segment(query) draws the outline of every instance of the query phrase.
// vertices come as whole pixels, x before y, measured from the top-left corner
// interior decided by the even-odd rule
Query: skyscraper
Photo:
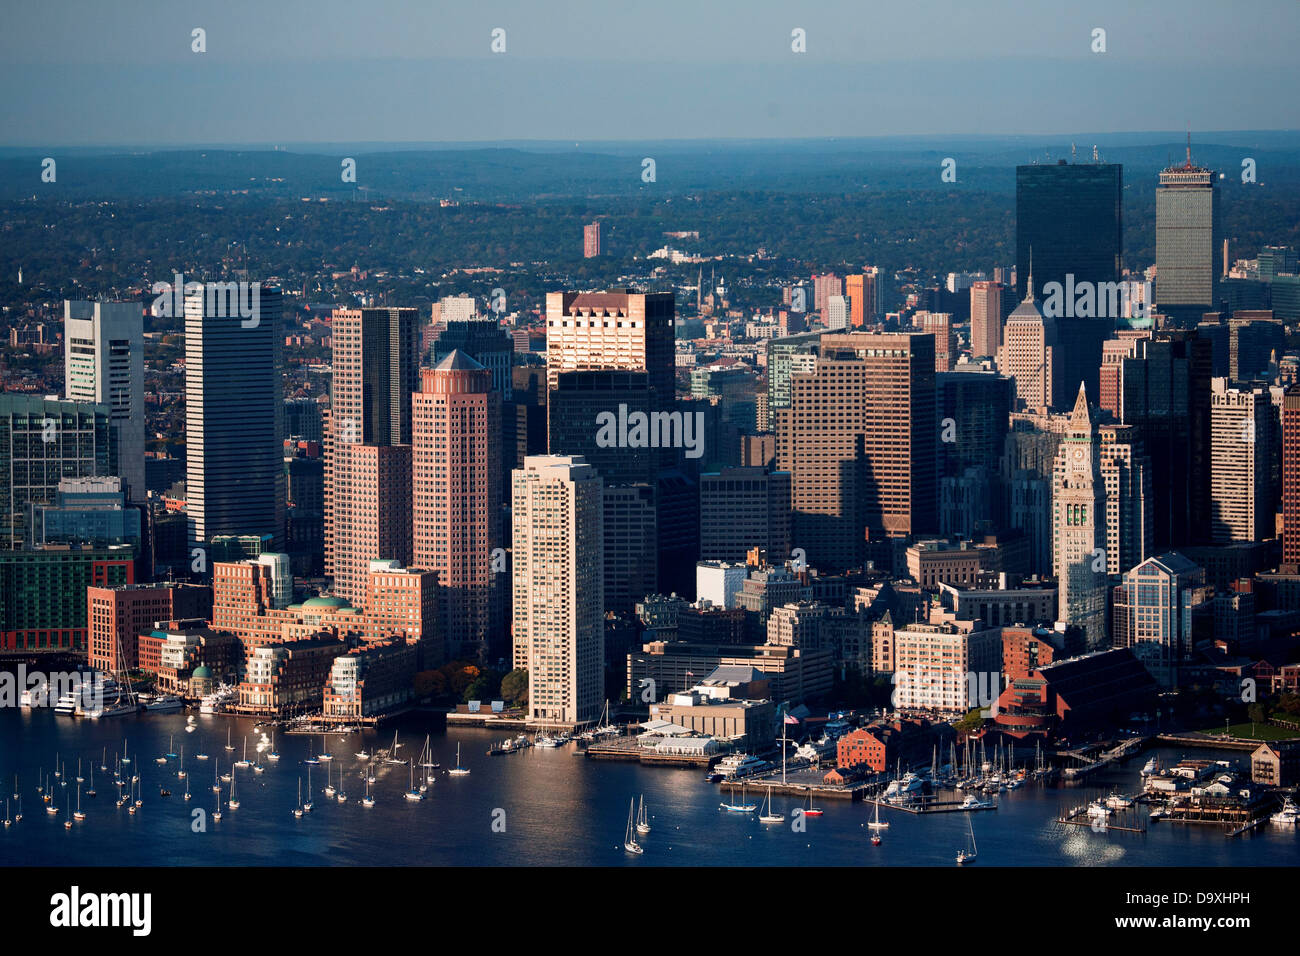
[[[1219,194],[1213,170],[1191,164],[1190,140],[1185,164],[1166,168],[1160,173],[1156,196],[1156,262],[1155,299],[1161,313],[1172,318],[1177,326],[1193,327],[1204,312],[1215,310],[1217,302],[1218,275],[1215,258],[1220,236]]]
[[[555,390],[557,377],[561,372],[592,369],[626,369],[648,372],[649,387],[654,391],[658,408],[669,407],[674,399],[675,361],[675,307],[672,293],[642,293],[623,289],[588,293],[556,292],[547,294],[547,355],[548,391]]]
[[[597,221],[584,226],[584,258],[598,257],[602,254],[601,241],[601,223]]]
[[[1114,589],[1114,646],[1130,648],[1163,687],[1176,687],[1178,666],[1192,658],[1195,647],[1194,625],[1198,616],[1208,612],[1211,589],[1206,588],[1205,571],[1183,555],[1175,551],[1151,557],[1124,573],[1121,584]]]
[[[213,282],[207,288],[184,296],[185,329],[186,437],[187,445],[186,490],[190,542],[206,542],[219,535],[272,535],[278,551],[283,534],[285,498],[284,489],[282,425],[282,366],[281,293],[278,288],[260,287],[255,316],[244,319],[211,293]]]
[[[1300,385],[1291,385],[1284,394],[1281,415],[1281,462],[1282,484],[1281,491],[1283,523],[1283,549],[1282,564],[1285,571],[1293,574],[1300,573]]]
[[[597,719],[603,697],[604,618],[602,508],[602,481],[594,469],[579,458],[559,456],[531,456],[513,476],[513,522],[514,664],[529,670],[529,715],[532,720],[572,724]]]
[[[1050,406],[1054,389],[1057,358],[1057,325],[1055,319],[1044,315],[1034,299],[1032,277],[1029,281],[1026,299],[1009,315],[1003,331],[1003,340],[998,353],[997,366],[1001,373],[1012,378],[1015,383],[1015,397],[1021,406],[1031,411]]]
[[[458,349],[490,371],[493,388],[500,392],[503,402],[512,401],[512,368],[514,353],[513,339],[492,316],[446,319],[445,327],[433,344],[433,364],[437,364]]]
[[[106,405],[110,409],[117,461],[111,465],[122,481],[128,500],[140,503],[146,499],[143,335],[143,315],[140,303],[116,302],[64,301],[65,393],[68,399]]]
[[[1059,283],[1062,288],[1088,283],[1095,289],[1101,284],[1118,282],[1122,273],[1122,165],[1102,163],[1066,163],[1063,159],[1054,165],[1021,165],[1016,169],[1016,281],[1023,288],[1031,272],[1046,300],[1049,284]],[[1115,316],[1074,317],[1072,308],[1048,317],[1056,320],[1060,352],[1054,382],[1054,405],[1061,409],[1068,407],[1082,381],[1091,395],[1098,395],[1102,344],[1115,328]]]
[[[492,384],[490,371],[465,353],[455,350],[432,368],[421,371],[421,387],[413,401],[413,562],[417,567],[438,571],[442,599],[445,643],[451,656],[487,660],[491,635],[491,601],[493,582],[493,550],[501,546],[499,497],[501,441],[501,399]]]
[[[333,576],[334,593],[361,608],[365,604],[370,560],[389,559],[411,563],[411,483],[412,397],[418,382],[417,312],[412,308],[371,308],[333,311],[333,375],[329,426],[326,430],[326,574]]]
[[[838,569],[860,567],[871,545],[886,543],[889,538],[937,531],[937,419],[933,336],[925,333],[824,334],[814,370],[791,376],[792,406],[778,419],[777,466],[792,475],[793,541],[819,567]]]
[[[977,357],[986,356],[995,358],[1002,340],[1002,295],[1004,287],[1000,283],[988,281],[977,281],[970,286],[971,330],[971,355]]]
[[[957,344],[956,333],[950,313],[920,311],[913,316],[913,324],[924,332],[933,334],[935,342],[935,370],[940,373],[950,371],[955,363],[957,354]]]
[[[1101,470],[1100,448],[1096,438],[1084,388],[1080,387],[1068,430],[1060,445],[1054,467],[1052,497],[1054,572],[1058,580],[1059,620],[1083,627],[1088,650],[1102,649],[1106,642],[1107,570],[1106,542],[1105,485]]]
[[[1270,478],[1273,409],[1268,389],[1261,387],[1230,388],[1226,379],[1216,378],[1212,380],[1211,411],[1211,539],[1216,545],[1240,541],[1261,541],[1274,536],[1274,490]]]

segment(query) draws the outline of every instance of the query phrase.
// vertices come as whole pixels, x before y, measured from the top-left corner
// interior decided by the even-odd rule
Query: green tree
[[[529,685],[528,670],[520,668],[511,671],[504,676],[501,682],[501,694],[503,699],[511,705],[522,706],[528,702],[528,689]]]

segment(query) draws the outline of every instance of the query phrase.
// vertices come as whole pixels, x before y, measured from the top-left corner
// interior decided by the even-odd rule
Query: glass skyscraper
[[[1122,165],[1095,162],[1070,164],[1062,160],[1055,164],[1017,166],[1016,279],[1018,298],[1024,298],[1031,271],[1035,296],[1041,303],[1047,299],[1046,287],[1053,282],[1067,288],[1073,275],[1073,286],[1118,282],[1122,268]],[[1063,409],[1072,404],[1082,381],[1091,395],[1100,395],[1099,376],[1102,344],[1115,328],[1115,317],[1075,317],[1069,311],[1055,317],[1059,346],[1053,377],[1053,406]]]

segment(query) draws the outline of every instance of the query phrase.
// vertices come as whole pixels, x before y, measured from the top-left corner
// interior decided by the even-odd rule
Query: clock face
[[[1083,449],[1080,448],[1073,451],[1073,458],[1077,461],[1082,461],[1084,457],[1085,453]]]

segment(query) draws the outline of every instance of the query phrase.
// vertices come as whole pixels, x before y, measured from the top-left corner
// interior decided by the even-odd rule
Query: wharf
[[[898,810],[916,815],[920,815],[933,813],[995,811],[1000,807],[997,801],[974,807],[962,807],[962,801],[952,800],[940,800],[924,797],[919,800],[906,803],[892,803],[881,800],[866,799],[867,803],[879,805],[884,808]]]
[[[1112,822],[1111,817],[1115,815],[1113,811],[1110,816],[1090,816],[1086,806],[1078,806],[1056,820],[1058,824],[1089,827],[1097,832],[1115,831],[1129,833],[1146,834],[1146,825],[1136,826]]]

